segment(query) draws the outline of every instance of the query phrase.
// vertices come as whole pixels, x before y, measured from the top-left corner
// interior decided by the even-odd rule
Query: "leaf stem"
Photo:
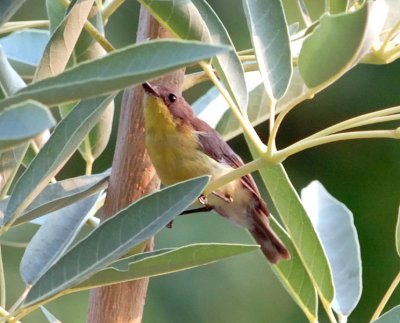
[[[233,101],[229,94],[223,86],[215,74],[210,64],[204,62],[200,62],[200,65],[203,69],[209,78],[220,92],[227,102],[230,107],[233,114],[239,123],[242,128],[244,132],[249,138],[256,148],[258,153],[262,154],[268,151],[264,143],[263,143],[253,127],[248,119],[243,116],[239,109]]]
[[[0,307],[0,310],[1,322],[4,322],[5,320],[11,323],[22,323],[18,320],[2,307]]]
[[[49,21],[47,20],[33,20],[31,21],[26,21],[10,22],[4,23],[0,29],[0,34],[10,33],[21,29],[32,28],[48,28],[49,26]]]
[[[3,256],[1,247],[1,243],[0,246],[0,306],[1,308],[5,308],[6,304],[6,294],[5,275],[3,261]]]
[[[398,272],[395,278],[389,287],[385,294],[374,313],[371,319],[371,321],[373,321],[377,319],[381,314],[383,310],[389,299],[393,293],[396,287],[399,285],[400,281],[400,272]]]

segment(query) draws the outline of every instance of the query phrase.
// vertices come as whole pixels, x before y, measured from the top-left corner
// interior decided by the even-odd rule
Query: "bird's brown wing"
[[[233,168],[238,168],[244,165],[243,161],[221,137],[218,133],[205,122],[200,119],[196,118],[191,121],[193,127],[197,132],[197,133],[201,148],[206,155],[221,163],[225,163]],[[265,203],[261,197],[253,177],[249,174],[240,178],[243,186],[253,193],[259,203],[259,207],[268,217],[269,213]]]

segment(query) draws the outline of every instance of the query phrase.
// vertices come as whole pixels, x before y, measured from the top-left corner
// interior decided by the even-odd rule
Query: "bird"
[[[213,180],[243,165],[243,161],[211,126],[204,121],[196,117],[190,105],[179,92],[162,85],[146,82],[142,84],[145,93],[143,107],[146,148],[153,165],[163,185],[167,186],[196,177],[209,174]],[[262,252],[269,261],[274,264],[281,260],[290,260],[290,253],[284,244],[271,228],[269,224],[269,218],[270,214],[252,176],[248,174],[225,185],[206,196],[199,196],[200,209],[213,211],[235,224],[248,230],[260,247]]]

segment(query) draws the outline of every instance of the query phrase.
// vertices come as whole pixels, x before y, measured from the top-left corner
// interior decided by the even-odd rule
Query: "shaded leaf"
[[[398,323],[400,320],[400,305],[398,305],[387,312],[385,313],[376,320],[372,321],[374,323]]]
[[[47,78],[29,85],[14,95],[0,101],[0,111],[10,105],[28,98],[34,99],[48,105],[54,105],[83,98],[92,97],[104,93],[110,93],[133,84],[139,83],[187,65],[213,56],[222,51],[227,50],[226,47],[204,44],[192,41],[162,40],[157,40],[133,45],[115,51],[105,57],[76,66],[56,76]],[[169,55],[173,50],[174,56]]]
[[[64,70],[73,51],[82,29],[90,12],[94,2],[94,0],[78,0],[72,7],[62,21],[53,32],[43,54],[34,78],[36,81],[47,77],[56,75],[60,73]]]
[[[19,179],[15,186],[6,211],[5,222],[20,216],[22,213],[33,200],[37,196],[68,160],[77,148],[83,139],[98,120],[102,113],[114,96],[114,95],[107,97],[99,97],[82,101],[73,109],[69,115],[58,124],[47,142]]]
[[[205,0],[179,1],[170,0],[164,1],[140,0],[139,2],[146,7],[159,22],[173,32],[174,34],[183,39],[188,39],[210,41],[215,44],[224,44],[234,48],[233,44],[228,33],[219,18]],[[218,74],[232,98],[242,111],[246,111],[248,97],[243,68],[235,50],[217,55],[212,62]]]
[[[362,291],[362,270],[360,249],[357,232],[355,227],[352,212],[343,204],[338,201],[328,193],[319,181],[313,181],[301,191],[301,196],[302,202],[306,210],[321,241],[329,262],[332,274],[335,291],[335,296],[332,306],[336,313],[348,317],[354,309],[359,301]]]
[[[176,272],[208,264],[233,256],[252,251],[257,250],[259,246],[249,245],[221,244],[194,244],[172,249],[163,249],[152,252],[144,253],[119,260],[113,263],[107,268],[97,273],[89,279],[74,288],[76,290],[80,290],[134,280],[142,278],[167,274]]]
[[[178,214],[191,204],[201,193],[208,182],[208,177],[202,177],[186,181],[166,188],[139,200],[105,221],[86,238],[78,243],[44,274],[32,287],[23,305],[27,306],[47,298],[82,282],[107,266],[112,262],[125,254],[134,246],[146,240],[164,227]]]
[[[287,26],[281,1],[271,0],[243,0],[243,5],[257,61],[267,93],[271,98],[280,99],[285,93],[289,84],[292,72],[292,68],[290,46],[289,34]]]
[[[24,142],[33,138],[45,130],[54,126],[55,121],[47,107],[35,101],[30,100],[8,107],[0,113],[0,150],[6,150],[19,145]]]
[[[396,249],[399,256],[400,256],[400,206],[399,208],[398,217],[396,227],[395,239],[396,243]]]
[[[0,3],[0,25],[1,25],[9,20],[16,12],[22,5],[25,1],[26,0],[2,0]]]
[[[42,225],[30,242],[25,251],[20,264],[20,273],[23,280],[27,285],[32,284],[40,278],[47,270],[53,264],[63,255],[74,240],[82,226],[84,225],[89,215],[89,212],[95,204],[99,195],[95,194],[66,207],[58,210],[48,215],[46,222]]]

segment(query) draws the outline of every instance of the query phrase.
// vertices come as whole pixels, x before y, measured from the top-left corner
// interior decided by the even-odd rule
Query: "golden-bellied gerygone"
[[[164,86],[144,83],[143,87],[145,91],[144,112],[146,136],[146,146],[151,160],[163,184],[168,185],[202,175],[211,175],[215,179],[243,165],[243,161],[213,129],[205,122],[195,116],[190,106],[181,95]],[[246,228],[260,245],[262,251],[271,263],[275,263],[282,259],[290,259],[290,253],[269,226],[269,213],[265,203],[262,199],[252,176],[246,175],[225,185],[206,197],[199,197],[204,209],[212,210],[236,224]]]

